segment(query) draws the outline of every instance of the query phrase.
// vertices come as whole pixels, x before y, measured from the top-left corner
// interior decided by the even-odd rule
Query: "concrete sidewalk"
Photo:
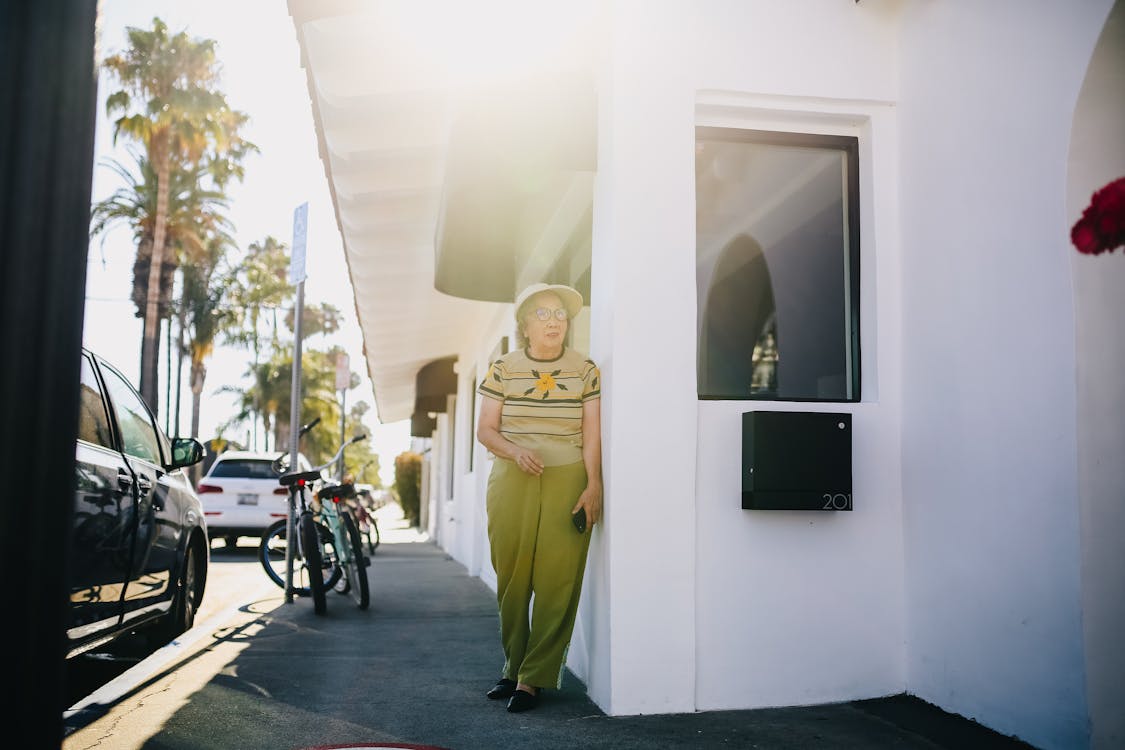
[[[165,663],[137,673],[139,682],[109,705],[93,705],[68,718],[65,748],[240,749],[304,748],[354,744],[405,743],[463,750],[506,747],[571,748],[1003,748],[1028,747],[908,698],[814,707],[634,717],[607,717],[585,696],[583,686],[569,674],[562,691],[548,693],[535,711],[508,715],[503,702],[484,698],[502,665],[494,593],[430,542],[381,544],[369,570],[373,592],[371,609],[359,612],[350,599],[330,592],[327,616],[315,617],[309,599],[285,605],[279,597],[250,603],[164,654]]]

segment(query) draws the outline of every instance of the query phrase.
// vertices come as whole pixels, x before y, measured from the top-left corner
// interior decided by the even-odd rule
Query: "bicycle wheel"
[[[325,583],[323,577],[323,568],[320,541],[316,523],[311,513],[306,512],[301,515],[299,529],[301,544],[307,569],[309,586],[313,600],[315,613],[319,615],[326,613]]]
[[[349,512],[345,511],[341,513],[341,518],[351,549],[350,559],[345,566],[350,585],[350,594],[360,610],[365,610],[369,605],[369,586],[366,569],[368,562],[364,555],[360,537],[357,527]]]
[[[263,534],[259,545],[258,558],[269,578],[278,586],[284,588],[285,584],[285,558],[287,545],[286,534],[286,520],[282,519],[269,526]],[[317,524],[321,543],[323,576],[326,588],[334,586],[343,577],[331,532],[322,524]],[[310,596],[308,566],[298,557],[294,562],[293,594],[300,596]]]

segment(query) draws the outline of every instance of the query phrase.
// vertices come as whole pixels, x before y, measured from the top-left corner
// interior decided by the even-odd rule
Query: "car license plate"
[[[250,493],[239,493],[237,500],[238,505],[258,505],[258,495]]]

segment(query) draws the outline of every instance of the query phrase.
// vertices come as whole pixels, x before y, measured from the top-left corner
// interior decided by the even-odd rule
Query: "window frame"
[[[120,438],[117,432],[117,427],[108,398],[105,385],[94,358],[89,355],[84,351],[81,355],[81,361],[87,365],[92,375],[100,397],[102,407],[102,411],[109,434],[110,445],[104,445],[77,437],[85,445],[120,454]]]
[[[118,451],[129,459],[143,461],[162,469],[168,465],[168,458],[170,454],[170,447],[152,412],[139,393],[125,376],[114,367],[100,358],[96,358],[99,371],[99,376],[103,385],[105,402],[111,414],[117,435],[118,445]],[[116,375],[122,382],[138,399],[151,426],[155,432],[159,454],[157,463],[153,463],[150,459],[130,453],[126,450],[125,437],[117,412],[118,408],[105,373],[107,371]]]
[[[781,396],[774,394],[749,394],[742,396],[700,394],[697,383],[697,401],[803,402],[810,403],[859,403],[862,399],[861,314],[860,295],[861,259],[859,137],[852,135],[842,135],[796,131],[776,131],[751,128],[696,125],[694,132],[696,145],[702,140],[773,146],[829,149],[844,152],[846,167],[847,228],[844,233],[848,243],[847,261],[845,266],[847,303],[846,314],[850,316],[850,326],[845,356],[851,395],[843,398],[829,398]],[[696,337],[696,359],[698,368],[700,339]]]

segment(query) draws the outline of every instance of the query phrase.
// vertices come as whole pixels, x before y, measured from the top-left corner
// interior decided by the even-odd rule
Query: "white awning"
[[[410,418],[415,405],[415,375],[429,362],[458,353],[477,322],[492,313],[495,304],[451,296],[435,290],[435,241],[447,180],[447,155],[455,116],[468,93],[503,80],[500,69],[526,77],[527,66],[513,66],[487,35],[507,23],[507,41],[528,45],[531,33],[524,3],[496,1],[478,4],[394,0],[375,3],[352,0],[289,0],[289,7],[301,46],[319,142],[356,299],[356,308],[380,421],[387,422]],[[575,59],[572,33],[565,44],[543,49],[555,62]],[[566,28],[559,19],[543,17],[539,7],[534,22],[544,28]],[[579,25],[589,18],[566,7],[566,20]],[[504,295],[464,295],[497,300]],[[521,53],[530,60],[534,47]]]

